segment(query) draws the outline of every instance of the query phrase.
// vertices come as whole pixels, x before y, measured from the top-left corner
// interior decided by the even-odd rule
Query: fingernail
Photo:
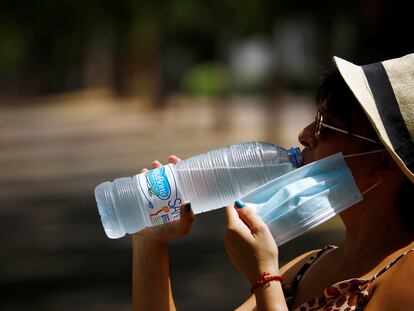
[[[245,202],[244,204],[241,200],[236,200],[235,202],[235,206],[240,209],[244,207],[245,206]]]
[[[186,203],[185,207],[185,211],[187,214],[191,213],[192,209],[191,206],[191,202],[187,202],[189,203]]]

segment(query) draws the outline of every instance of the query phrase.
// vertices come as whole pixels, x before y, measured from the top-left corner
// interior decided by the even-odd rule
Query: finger
[[[233,206],[227,206],[225,210],[226,210],[227,227],[231,227],[233,228],[240,224],[240,218],[237,212]]]
[[[188,234],[190,230],[195,217],[194,213],[191,207],[191,203],[187,202],[189,203],[182,204],[180,207],[180,219],[169,224],[171,226],[175,228],[173,229],[176,233],[177,237]]]
[[[253,234],[258,232],[264,228],[265,224],[255,213],[252,209],[243,202],[239,200],[236,200],[235,205],[235,209],[237,212],[240,218],[250,229]]]
[[[189,230],[195,218],[195,216],[190,202],[183,204],[180,207],[180,218],[183,225],[183,226]]]
[[[146,168],[144,168],[140,170],[140,173],[147,173],[148,171],[148,169]]]
[[[168,158],[168,162],[174,164],[176,164],[180,162],[181,160],[180,158],[175,155],[170,155]]]
[[[188,234],[191,228],[195,216],[191,208],[191,204],[186,204],[180,205],[180,219],[167,223],[163,225],[151,227],[147,227],[145,230],[159,239],[163,241],[168,241],[176,239]]]
[[[162,165],[158,160],[154,160],[156,161],[153,161],[151,165],[152,169],[155,169],[162,166]]]
[[[249,227],[240,219],[239,215],[235,209],[234,206],[227,206],[226,208],[227,224],[226,241],[231,241],[233,240],[235,236],[240,237],[245,240],[248,241],[252,239],[253,238],[252,233]]]

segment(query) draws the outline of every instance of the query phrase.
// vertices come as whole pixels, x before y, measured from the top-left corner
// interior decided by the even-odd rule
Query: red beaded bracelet
[[[256,283],[252,285],[251,290],[252,294],[254,292],[256,288],[267,283],[271,281],[277,281],[282,282],[284,277],[275,275],[270,275],[270,273],[264,272],[260,279],[255,282]]]

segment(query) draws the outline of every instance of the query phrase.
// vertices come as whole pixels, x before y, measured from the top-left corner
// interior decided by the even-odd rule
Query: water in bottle
[[[135,233],[148,226],[160,225],[178,219],[180,204],[190,201],[196,214],[213,210],[233,203],[238,198],[273,179],[295,169],[300,165],[301,159],[299,148],[285,149],[277,145],[260,142],[246,142],[215,150],[183,160],[176,165],[171,164],[143,173],[130,177],[117,178],[112,182],[105,182],[95,187],[95,195],[103,226],[108,237],[113,238],[123,237],[127,233]]]

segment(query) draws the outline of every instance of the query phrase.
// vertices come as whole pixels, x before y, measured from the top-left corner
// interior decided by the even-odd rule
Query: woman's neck
[[[410,243],[414,238],[414,234],[406,229],[402,222],[399,211],[398,192],[396,186],[391,181],[385,182],[364,195],[364,200],[340,214],[346,228],[346,236],[342,247],[345,257],[357,259],[364,256],[369,256],[375,254],[385,254],[394,249],[399,249]]]

